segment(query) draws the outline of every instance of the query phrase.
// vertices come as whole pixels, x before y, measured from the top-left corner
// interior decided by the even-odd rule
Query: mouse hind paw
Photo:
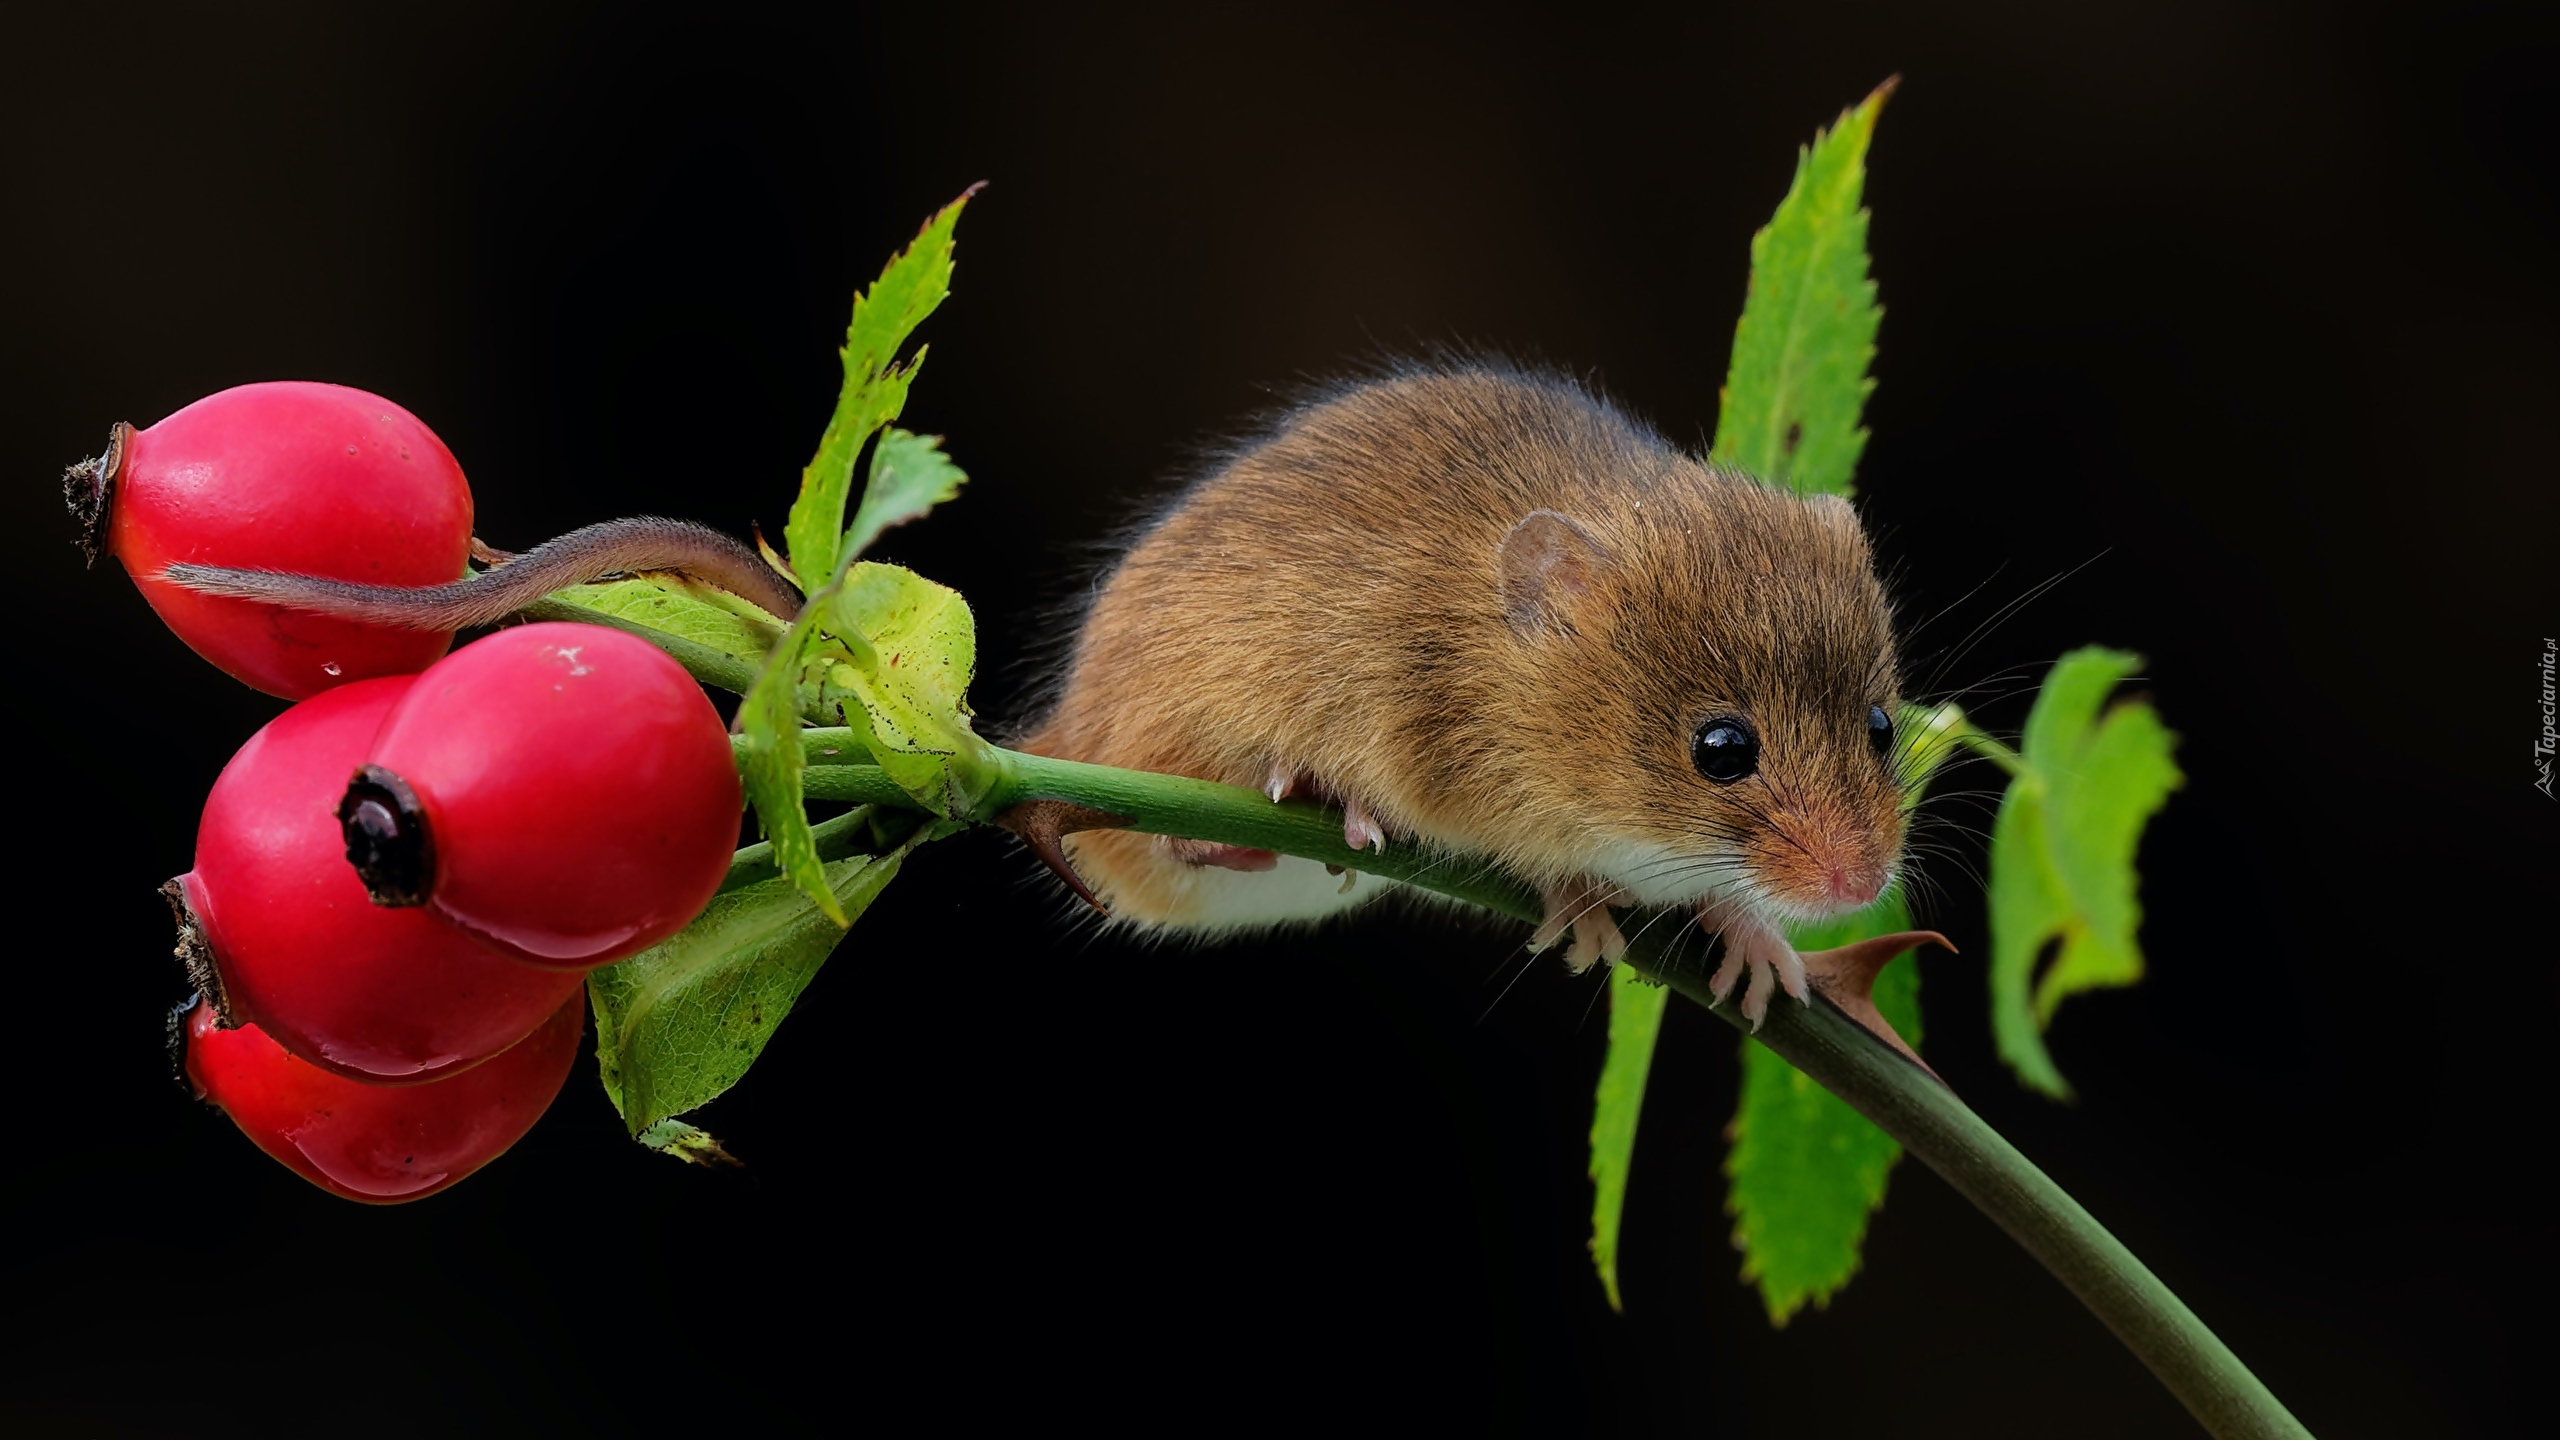
[[[1359,799],[1352,797],[1343,802],[1343,832],[1345,845],[1354,851],[1367,850],[1383,853],[1387,843],[1386,833]]]
[[[1346,795],[1338,797],[1342,814],[1342,833],[1346,847],[1355,851],[1384,852],[1389,836],[1358,796]],[[1320,799],[1333,798],[1330,788],[1314,780],[1297,766],[1285,761],[1273,761],[1267,766],[1261,789],[1275,805],[1297,795],[1311,794]]]

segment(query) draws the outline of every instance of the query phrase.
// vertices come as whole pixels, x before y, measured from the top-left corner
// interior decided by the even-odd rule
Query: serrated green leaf
[[[2101,709],[2116,686],[2141,666],[2140,656],[2089,646],[2065,656],[2047,676],[2025,728],[2018,774],[2009,786],[1991,836],[1989,897],[1993,936],[1991,983],[1994,1034],[2001,1053],[2024,1083],[2058,1099],[2072,1094],[2044,1044],[2043,1033],[2064,998],[2092,987],[2130,985],[2142,976],[2135,860],[2142,830],[2183,778],[2171,758],[2175,740],[2149,704],[2134,699]],[[2033,971],[2049,945],[2056,953],[2040,980]]]
[[[960,593],[895,566],[860,561],[849,570],[831,603],[828,629],[851,646],[851,659],[831,667],[830,680],[844,692],[843,715],[890,776],[938,815],[963,814],[991,780],[989,750],[969,726],[966,692],[975,668],[974,618]]]
[[[1889,80],[1801,151],[1793,183],[1768,225],[1753,237],[1746,304],[1737,326],[1712,454],[1716,462],[1806,493],[1847,494],[1868,434],[1858,422],[1873,383],[1867,373],[1881,316],[1865,250],[1869,214],[1861,207],[1865,157],[1881,107],[1893,87]]]
[[[923,516],[935,505],[953,499],[969,477],[941,451],[941,437],[917,435],[892,426],[884,430],[874,450],[866,489],[846,536],[845,553],[860,556],[885,530]]]
[[[1651,1065],[1669,990],[1640,976],[1628,965],[1613,966],[1609,981],[1610,1011],[1608,1050],[1597,1089],[1590,1139],[1589,1174],[1595,1188],[1590,1252],[1612,1309],[1624,1311],[1618,1275],[1619,1240],[1632,1153]]]
[[[786,630],[785,618],[768,616],[749,602],[710,588],[651,578],[634,579],[569,587],[548,597],[623,619],[742,658],[762,659]]]
[[[871,434],[900,415],[909,386],[926,355],[922,348],[902,367],[896,355],[914,330],[947,297],[953,269],[953,229],[973,189],[930,218],[908,249],[893,257],[874,284],[855,301],[841,357],[844,377],[838,402],[813,459],[804,471],[800,493],[786,522],[785,538],[793,573],[811,579],[836,573],[844,552],[845,514],[857,458]]]
[[[1743,1253],[1742,1279],[1757,1286],[1773,1325],[1782,1326],[1807,1304],[1824,1306],[1857,1272],[1869,1219],[1884,1199],[1890,1170],[1902,1153],[1898,1144],[1843,1102],[1760,1043],[1744,1041],[1742,1090],[1725,1167],[1733,1241]],[[1800,951],[1821,950],[1911,928],[1904,900],[1896,893],[1863,911],[1817,926],[1796,926],[1790,938]],[[1874,981],[1873,999],[1888,1022],[1916,1048],[1921,1038],[1917,964],[1907,957],[1887,966]]]
[[[2012,781],[1995,820],[1990,847],[1990,873],[1987,896],[1993,946],[1989,981],[1995,1039],[2000,1053],[2027,1086],[2058,1098],[2068,1098],[2071,1092],[2043,1043],[2030,1003],[2031,969],[2046,939],[2068,927],[2071,906],[2050,866],[2039,787],[2023,774]]]
[[[843,938],[845,926],[782,877],[722,894],[686,929],[657,946],[590,975],[589,988],[597,1019],[599,1063],[604,1085],[635,1138],[718,1097],[748,1070],[814,975]],[[824,866],[824,880],[835,911],[849,918],[858,916],[896,874],[905,855],[926,832],[921,830],[906,845],[886,855],[856,857]],[[685,1138],[673,1132],[657,1132],[672,1144]]]

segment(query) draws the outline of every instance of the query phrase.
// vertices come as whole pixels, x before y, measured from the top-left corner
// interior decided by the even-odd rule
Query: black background
[[[753,1075],[707,1114],[752,1169],[700,1173],[628,1146],[585,1066],[537,1132],[479,1178],[423,1205],[362,1210],[305,1187],[167,1084],[158,1015],[181,989],[155,884],[187,864],[197,801],[229,752],[279,706],[218,678],[159,628],[121,575],[80,571],[54,478],[105,434],[235,382],[297,376],[366,386],[425,416],[470,469],[484,537],[514,547],[614,514],[660,511],[774,534],[830,403],[847,299],[932,208],[984,177],[907,423],[947,435],[973,486],[885,552],[967,592],[981,617],[981,712],[1006,721],[1094,543],[1272,390],[1388,349],[1467,339],[1589,373],[1681,440],[1709,432],[1748,249],[1813,127],[1899,71],[1872,160],[1873,254],[1887,310],[1861,490],[1908,611],[1958,635],[2043,578],[2101,557],[1999,629],[1950,674],[1997,727],[2023,718],[2014,676],[2091,640],[2139,649],[2188,776],[2144,847],[2146,983],[2073,1001],[2051,1036],[2077,1106],[2027,1096],[1991,1058],[1977,883],[1943,867],[1934,921],[1967,952],[1927,962],[1931,1054],[1959,1090],[2143,1255],[2323,1437],[2514,1434],[2542,1360],[2519,1325],[2550,1302],[2538,1091],[2551,990],[2554,808],[2530,788],[2540,637],[2552,631],[2553,172],[2537,121],[2556,61],[2548,11],[2220,6],[1715,5],[1670,22],[1605,11],[1020,12],[843,6],[823,25],[664,8],[447,5],[13,13],[0,57],[7,746],[19,839],[7,894],[13,1038],[0,1246],[5,1428],[29,1434],[960,1431],[1068,1420],[1139,1431],[1409,1427],[1437,1433],[2136,1435],[2197,1433],[2169,1398],[2064,1292],[1928,1172],[1903,1166],[1851,1289],[1777,1333],[1735,1277],[1717,1170],[1738,1067],[1727,1031],[1676,1006],[1657,1068],[1627,1216],[1627,1317],[1609,1314],[1583,1259],[1582,1134],[1603,1037],[1585,986],[1541,966],[1499,1001],[1517,937],[1392,918],[1215,951],[1145,950],[1075,932],[1020,855],[981,835],[928,852],[853,935]]]

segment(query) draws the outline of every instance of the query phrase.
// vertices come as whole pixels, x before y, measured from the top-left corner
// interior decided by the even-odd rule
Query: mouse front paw
[[[1724,946],[1724,959],[1707,987],[1719,1003],[1727,999],[1746,969],[1750,977],[1739,1009],[1755,1034],[1764,1022],[1771,993],[1780,988],[1800,1002],[1809,1001],[1804,962],[1784,935],[1765,922],[1711,902],[1699,908],[1700,919],[1707,927],[1718,931]]]
[[[1580,975],[1597,962],[1618,963],[1628,946],[1608,907],[1630,903],[1629,898],[1612,887],[1586,878],[1578,878],[1542,889],[1546,917],[1533,935],[1529,947],[1533,954],[1550,948],[1570,929],[1574,938],[1564,957],[1569,970]]]

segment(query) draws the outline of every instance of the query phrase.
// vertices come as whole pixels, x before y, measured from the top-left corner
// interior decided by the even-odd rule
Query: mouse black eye
[[[1893,747],[1895,732],[1892,720],[1881,706],[1871,706],[1867,715],[1868,736],[1871,749],[1880,757],[1888,755]]]
[[[1738,717],[1717,717],[1709,720],[1700,727],[1693,740],[1692,755],[1694,765],[1703,776],[1717,783],[1731,783],[1751,775],[1756,768],[1759,751],[1759,739],[1748,723]]]

